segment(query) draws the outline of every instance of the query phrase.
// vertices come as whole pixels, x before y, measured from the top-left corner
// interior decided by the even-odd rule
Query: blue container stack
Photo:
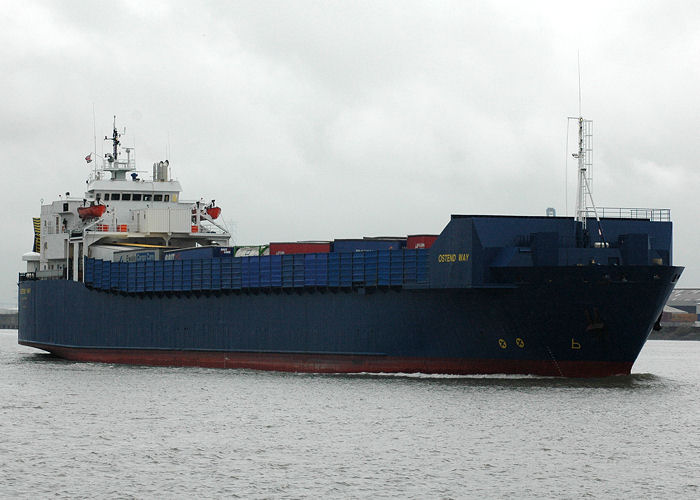
[[[85,283],[93,288],[131,293],[181,291],[299,288],[325,287],[428,286],[428,249],[403,250],[386,250],[238,257],[225,257],[133,262],[111,262],[94,259],[86,259],[84,269]]]

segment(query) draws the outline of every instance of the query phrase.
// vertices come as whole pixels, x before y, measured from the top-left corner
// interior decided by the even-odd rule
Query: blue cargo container
[[[122,262],[158,261],[162,259],[163,248],[135,248],[113,253],[115,254],[112,260]]]
[[[232,259],[232,278],[231,289],[241,289],[242,285],[241,284],[241,258]]]
[[[201,247],[184,248],[169,250],[164,252],[164,260],[189,260],[202,259],[225,258],[230,258],[234,256],[235,252],[235,247],[203,246]]]
[[[270,287],[282,287],[282,255],[272,255],[270,256],[265,256],[265,258],[269,260],[270,264]]]
[[[386,238],[365,238],[363,239],[335,239],[333,245],[333,252],[338,253],[349,252],[377,251],[382,250],[398,250],[405,247],[406,239],[402,239],[398,238],[394,239]]]
[[[340,286],[340,255],[336,253],[332,253],[328,255],[328,286],[335,287]]]
[[[316,253],[315,256],[315,269],[314,274],[315,276],[316,286],[322,286],[324,287],[328,285],[328,253]]]
[[[126,292],[200,291],[236,289],[326,287],[358,287],[418,285],[426,285],[428,278],[428,263],[426,250],[399,250],[395,251],[379,251],[301,254],[269,256],[253,256],[247,257],[136,262],[111,262],[93,259],[85,259],[85,283],[93,288]]]

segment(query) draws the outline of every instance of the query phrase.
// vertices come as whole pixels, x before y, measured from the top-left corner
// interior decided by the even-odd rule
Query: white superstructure
[[[227,230],[215,221],[221,210],[213,203],[185,201],[180,198],[181,188],[179,181],[171,179],[169,161],[153,163],[153,175],[151,179],[143,179],[138,176],[131,148],[125,148],[127,158],[123,159],[115,120],[112,138],[112,153],[106,154],[101,169],[95,169],[89,177],[84,198],[71,197],[69,193],[52,202],[41,206],[38,271],[36,277],[81,279],[83,257],[91,257],[98,253],[98,247],[120,247],[124,249],[143,247],[181,248],[202,245],[228,245],[230,236]]]

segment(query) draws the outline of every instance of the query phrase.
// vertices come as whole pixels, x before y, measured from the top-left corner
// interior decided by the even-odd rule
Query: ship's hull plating
[[[615,282],[604,279],[606,268],[598,266],[582,273],[576,282],[555,279],[501,288],[429,289],[292,289],[271,291],[158,294],[125,294],[97,291],[71,281],[26,281],[19,284],[20,315],[19,342],[72,360],[149,365],[218,367],[328,373],[383,372],[467,374],[486,373],[517,373],[562,376],[602,376],[628,374],[673,287],[671,280],[681,268],[667,267],[648,273],[643,269],[637,275],[650,278]]]
[[[94,349],[62,347],[22,342],[26,345],[49,351],[62,358],[76,361],[159,366],[192,366],[214,368],[232,368],[292,372],[327,373],[411,373],[442,374],[530,374],[552,376],[583,377],[599,377],[629,374],[633,362],[560,361],[555,365],[552,360],[521,360],[493,359],[489,360],[440,358],[409,358],[381,356],[316,354],[306,354],[200,351],[149,350],[137,349]]]

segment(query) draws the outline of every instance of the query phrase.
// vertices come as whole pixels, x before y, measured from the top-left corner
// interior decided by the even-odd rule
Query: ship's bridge
[[[172,180],[156,182],[150,181],[144,181],[137,179],[132,181],[104,179],[105,180],[95,180],[89,184],[86,193],[86,199],[95,201],[99,200],[105,203],[120,201],[137,202],[177,202],[181,191],[181,186],[178,181]]]

